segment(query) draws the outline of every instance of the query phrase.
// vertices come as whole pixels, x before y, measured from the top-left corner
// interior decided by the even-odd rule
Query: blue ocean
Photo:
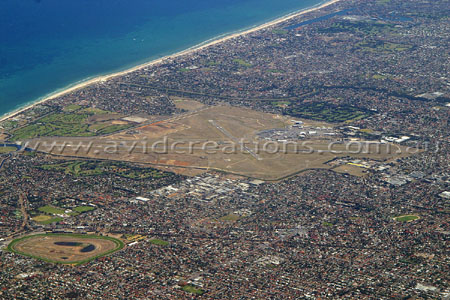
[[[322,0],[145,0],[0,0],[0,116],[22,106],[52,93],[93,77],[119,71],[170,54],[183,50],[213,38],[264,23],[284,15],[319,4]]]

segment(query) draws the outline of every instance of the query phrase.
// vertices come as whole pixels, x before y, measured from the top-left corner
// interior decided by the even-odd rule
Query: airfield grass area
[[[100,257],[108,255],[117,251],[124,247],[124,243],[116,238],[92,235],[76,234],[55,234],[47,233],[27,236],[13,240],[7,247],[8,251],[33,258],[52,263],[63,264],[78,265],[86,263]]]
[[[401,215],[403,216],[398,216],[393,219],[400,222],[411,222],[419,219],[420,217],[416,215]]]

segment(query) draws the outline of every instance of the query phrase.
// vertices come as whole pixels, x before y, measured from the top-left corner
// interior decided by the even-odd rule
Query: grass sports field
[[[117,239],[109,237],[79,234],[38,234],[23,237],[12,241],[8,246],[8,251],[52,263],[78,265],[86,263],[99,257],[105,256],[115,252],[123,248],[125,243]]]
[[[43,206],[38,209],[39,211],[50,214],[64,214],[65,212],[65,210],[63,209],[50,206]]]
[[[169,245],[169,242],[159,239],[153,239],[149,240],[150,243],[154,245],[165,246]]]
[[[54,217],[47,215],[39,215],[34,217],[33,216],[32,220],[40,224],[45,225],[46,225],[62,221],[64,219],[60,217]]]
[[[183,291],[198,295],[201,295],[205,293],[204,291],[192,285],[185,285],[182,289]]]
[[[394,220],[402,222],[411,222],[416,220],[419,219],[419,216],[413,215],[404,215],[402,216],[398,216],[394,218]]]

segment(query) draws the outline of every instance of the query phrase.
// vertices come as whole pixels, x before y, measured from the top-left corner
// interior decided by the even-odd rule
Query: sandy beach
[[[310,12],[318,10],[338,2],[342,0],[331,0],[320,5],[294,13],[288,15],[241,32],[231,34],[219,39],[190,48],[180,52],[157,59],[120,72],[118,72],[103,76],[99,76],[74,86],[53,94],[41,100],[35,102],[22,108],[9,113],[0,118],[0,122],[12,118],[25,111],[35,106],[69,93],[96,83],[106,81],[112,78],[124,75],[135,71],[141,69],[158,64],[168,59],[172,59],[198,51],[206,48],[229,40],[237,37],[246,35],[262,29],[270,27]]]

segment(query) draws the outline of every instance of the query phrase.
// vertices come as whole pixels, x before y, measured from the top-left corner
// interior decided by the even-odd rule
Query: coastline
[[[227,35],[223,37],[204,42],[185,50],[156,59],[133,67],[125,70],[105,75],[98,76],[62,90],[51,94],[39,100],[33,102],[15,110],[0,116],[0,122],[13,118],[23,112],[48,101],[99,82],[104,82],[113,78],[125,75],[141,69],[161,63],[168,59],[172,59],[198,51],[220,43],[264,29],[289,20],[310,12],[316,11],[341,1],[342,0],[331,0],[312,7],[303,9],[297,12],[292,13],[263,24],[241,31]]]

